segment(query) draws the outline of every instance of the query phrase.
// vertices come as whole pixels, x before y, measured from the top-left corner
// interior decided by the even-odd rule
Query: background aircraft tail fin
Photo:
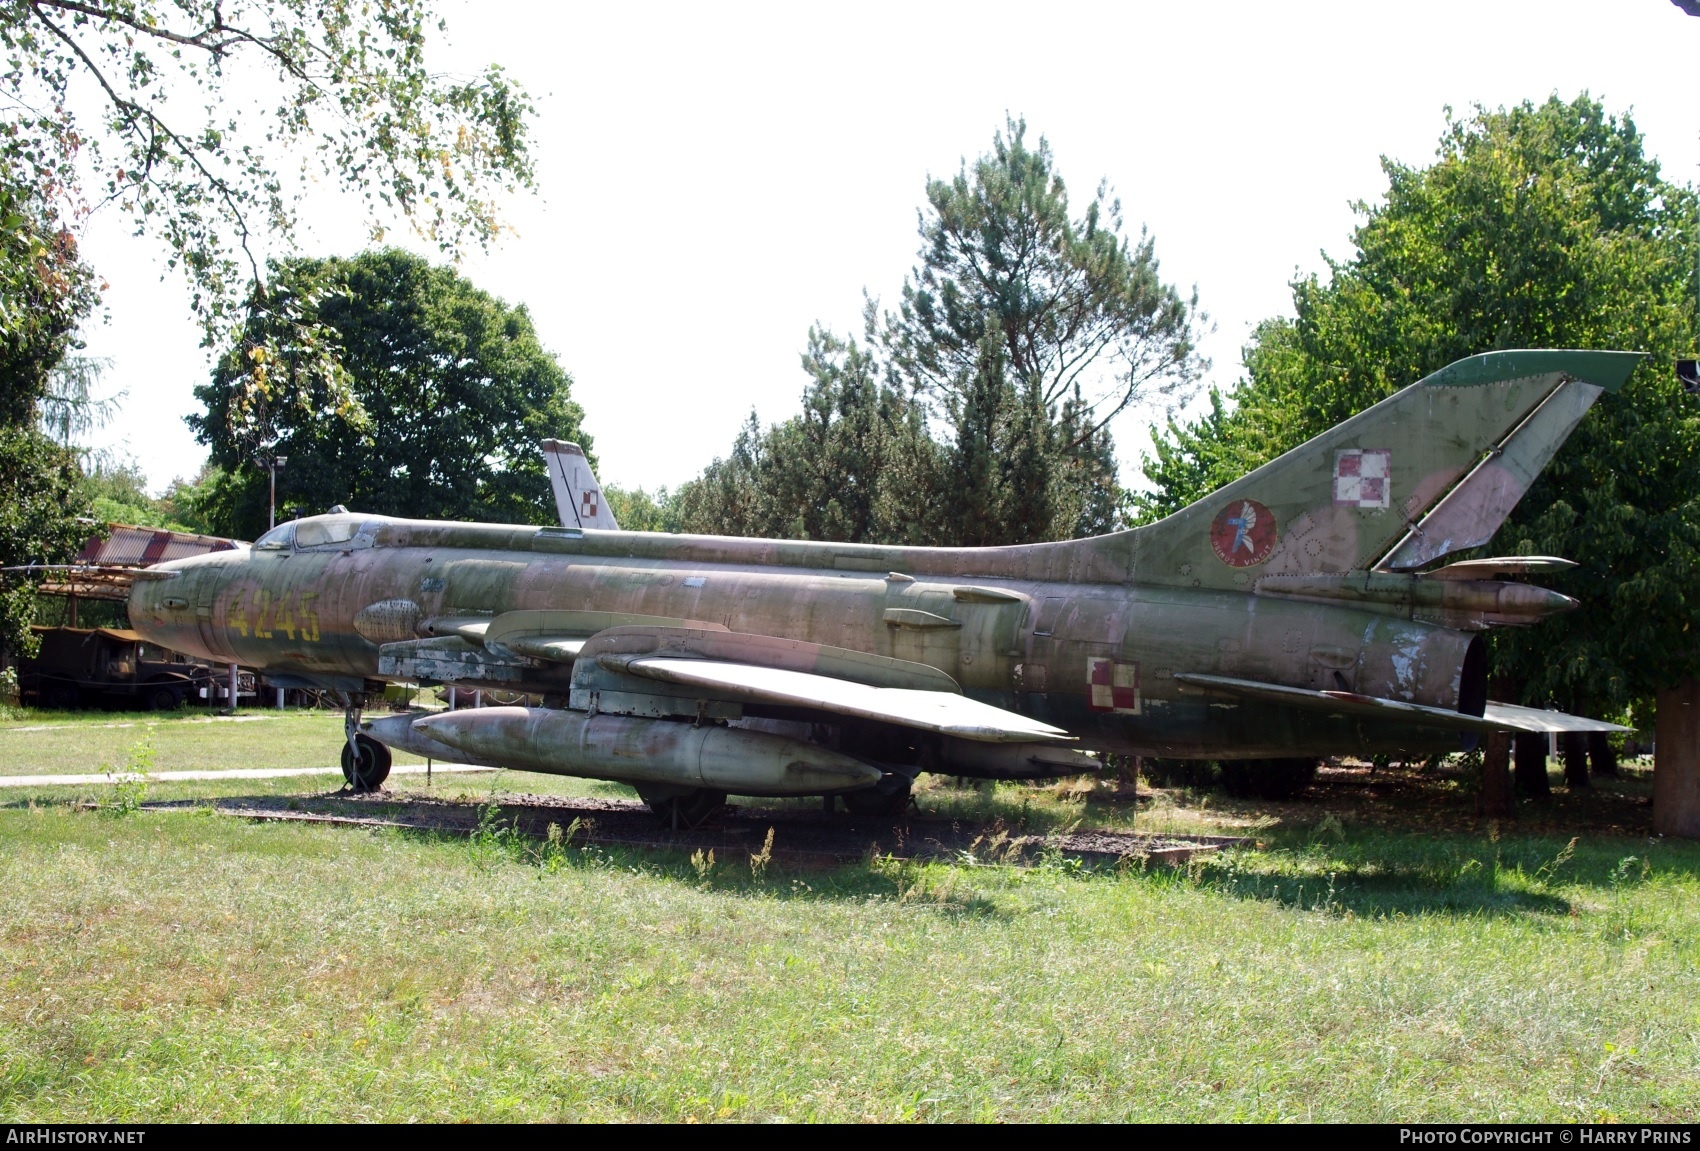
[[[562,525],[568,527],[591,528],[618,530],[618,525],[603,496],[601,486],[594,474],[581,447],[575,443],[546,438],[541,444]]]
[[[1135,579],[1145,582],[1242,589],[1261,576],[1330,573],[1376,568],[1411,570],[1489,539],[1603,390],[1617,392],[1641,357],[1639,353],[1569,350],[1489,352],[1452,363],[1164,520],[1133,531]]]

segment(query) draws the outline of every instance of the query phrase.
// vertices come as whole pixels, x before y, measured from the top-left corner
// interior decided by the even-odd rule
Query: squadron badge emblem
[[[1211,540],[1215,553],[1222,562],[1234,567],[1247,567],[1263,562],[1273,550],[1277,534],[1275,516],[1265,505],[1253,500],[1234,500],[1217,515],[1211,527]]]

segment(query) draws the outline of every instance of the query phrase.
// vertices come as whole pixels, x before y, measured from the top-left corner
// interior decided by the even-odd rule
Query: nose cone
[[[139,571],[129,593],[127,605],[131,628],[150,641],[178,651],[188,651],[179,632],[185,627],[192,630],[194,625],[193,596],[196,584],[179,568],[184,561],[175,561]]]
[[[246,553],[229,551],[160,563],[137,572],[127,602],[131,628],[151,642],[170,649],[206,659],[224,661],[234,657],[213,627],[214,608],[219,592],[238,568],[246,567]]]

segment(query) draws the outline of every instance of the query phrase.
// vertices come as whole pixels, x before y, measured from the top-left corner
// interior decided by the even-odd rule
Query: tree
[[[9,109],[0,128],[0,160],[14,181],[82,210],[113,203],[133,218],[137,231],[161,238],[195,290],[195,306],[215,337],[226,320],[239,321],[247,283],[262,280],[267,242],[291,244],[303,191],[317,181],[350,192],[365,204],[375,236],[383,233],[379,214],[397,213],[422,235],[448,249],[489,241],[499,229],[492,196],[533,179],[526,138],[530,99],[494,66],[475,78],[449,80],[427,68],[424,40],[436,22],[427,0],[394,0],[375,6],[348,0],[19,0],[0,9],[0,41],[8,54],[0,79]]]
[[[987,154],[949,181],[929,180],[918,226],[923,244],[895,315],[867,306],[864,346],[812,329],[802,365],[811,378],[802,415],[764,431],[751,419],[730,454],[675,494],[682,521],[693,530],[915,544],[1008,544],[1095,534],[1116,526],[1120,496],[1108,422],[1142,394],[1174,392],[1192,383],[1200,366],[1191,343],[1194,303],[1160,281],[1152,240],[1143,234],[1136,245],[1121,235],[1121,207],[1102,183],[1082,216],[1071,217],[1067,191],[1045,140],[1029,149],[1023,122],[1010,120]]]
[[[880,379],[879,363],[865,347],[813,328],[801,364],[810,378],[800,415],[763,431],[752,412],[728,457],[715,460],[700,477],[686,483],[672,496],[671,507],[682,530],[715,534],[770,536],[862,542],[930,542],[939,508],[927,497],[937,486],[942,460],[937,446],[926,436],[923,412],[903,393]]]
[[[187,275],[209,346],[225,342],[245,303],[267,301],[265,254],[291,248],[303,189],[323,183],[361,199],[375,235],[393,213],[445,250],[486,243],[496,234],[495,195],[531,183],[527,95],[493,68],[474,78],[444,79],[427,68],[423,44],[433,21],[426,0],[391,0],[375,6],[348,0],[19,0],[0,8],[0,89],[8,109],[0,115],[0,448],[0,477],[10,498],[0,507],[0,565],[67,559],[85,531],[74,519],[88,509],[77,493],[75,459],[32,427],[42,417],[62,429],[77,418],[76,375],[65,377],[70,402],[42,411],[49,375],[73,346],[76,324],[96,302],[93,273],[77,259],[74,230],[92,211],[111,205],[129,214],[137,232],[163,241],[171,265]],[[318,358],[317,375],[333,393],[344,385],[323,333],[294,323],[309,307],[275,307],[272,338]],[[243,400],[225,412],[234,435],[249,434],[271,408],[312,398],[313,389],[272,396],[256,355]],[[0,596],[0,647],[29,647],[25,585],[8,579]],[[354,424],[362,415],[344,387],[337,403]]]
[[[197,528],[178,519],[174,500],[149,496],[146,490],[147,477],[135,462],[98,457],[92,464],[85,464],[79,488],[83,499],[91,505],[94,518],[101,523],[117,523],[192,532]]]
[[[67,353],[48,373],[46,386],[39,404],[39,422],[42,430],[62,446],[69,448],[77,438],[102,427],[118,413],[124,393],[101,397],[96,392],[96,384],[112,362],[107,359]]]
[[[276,286],[266,307],[254,309],[238,343],[221,356],[210,381],[195,391],[206,410],[188,419],[218,469],[215,520],[221,531],[251,538],[266,529],[269,476],[257,459],[284,456],[288,462],[279,474],[279,503],[316,513],[338,503],[370,512],[429,518],[553,523],[554,509],[538,443],[553,436],[591,445],[581,428],[583,412],[570,398],[571,380],[539,342],[525,307],[508,307],[452,271],[392,248],[345,259],[296,259],[273,270]],[[302,325],[324,332],[346,377],[349,394],[367,416],[351,420],[350,408],[316,371],[317,351],[303,351],[286,342]],[[265,410],[259,436],[240,435],[227,415],[254,387],[256,361],[278,391],[303,398]],[[297,320],[278,320],[279,300],[297,311]]]
[[[75,456],[29,425],[0,425],[0,490],[6,493],[0,504],[0,566],[69,562],[90,535],[89,525],[78,522],[76,513],[87,511],[87,502],[80,492],[81,473]],[[11,657],[34,654],[36,643],[28,629],[34,613],[36,581],[17,571],[0,578],[0,666]]]
[[[185,530],[200,534],[217,534],[219,498],[225,484],[225,472],[209,461],[203,463],[194,480],[186,481],[180,476],[174,478],[157,502],[162,515],[170,522],[181,525]]]
[[[78,258],[75,238],[61,226],[51,202],[27,185],[8,184],[0,170],[0,425],[13,427],[36,423],[52,372],[72,348],[78,323],[92,310],[97,298],[91,270]]]
[[[76,521],[89,507],[78,489],[81,478],[75,453],[50,439],[39,426],[51,375],[73,345],[76,326],[94,304],[93,273],[77,258],[75,240],[59,226],[50,204],[30,188],[0,184],[0,493],[0,565],[7,568],[68,561],[88,536],[88,527]],[[0,663],[10,654],[32,654],[36,645],[27,628],[33,613],[34,583],[25,573],[12,572],[0,579]]]
[[[990,151],[949,181],[930,179],[926,188],[927,208],[919,214],[920,262],[905,282],[898,313],[884,316],[877,338],[900,376],[942,401],[961,396],[987,368],[987,341],[999,346],[1002,370],[1034,395],[1028,402],[1050,411],[1080,394],[1077,438],[1094,435],[1150,387],[1169,392],[1194,380],[1198,370],[1191,328],[1195,303],[1160,281],[1153,240],[1143,231],[1136,245],[1122,235],[1121,205],[1102,181],[1083,215],[1071,219],[1068,194],[1047,141],[1028,149],[1025,120],[1008,119]]]
[[[1629,116],[1614,116],[1585,94],[1570,103],[1553,99],[1448,120],[1435,163],[1423,169],[1382,161],[1390,185],[1382,203],[1360,204],[1354,256],[1293,284],[1295,316],[1260,324],[1245,354],[1245,374],[1225,402],[1217,396],[1203,419],[1169,427],[1144,469],[1156,489],[1135,502],[1144,518],[1166,514],[1454,359],[1493,349],[1523,347],[1630,348],[1650,353],[1622,392],[1597,404],[1488,547],[1496,554],[1555,554],[1578,560],[1580,567],[1546,582],[1582,601],[1582,609],[1529,630],[1494,633],[1494,670],[1525,702],[1614,711],[1700,670],[1696,645],[1674,642],[1700,619],[1700,411],[1668,369],[1672,356],[1692,350],[1695,338],[1696,197],[1663,179]]]
[[[677,532],[681,530],[670,493],[664,486],[652,494],[644,488],[627,489],[620,486],[604,484],[603,498],[608,509],[622,530],[652,532]]]

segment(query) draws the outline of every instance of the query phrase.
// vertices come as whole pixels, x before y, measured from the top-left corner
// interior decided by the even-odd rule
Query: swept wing
[[[1066,731],[947,691],[873,686],[828,676],[757,665],[691,658],[603,656],[604,668],[711,693],[716,699],[797,707],[910,727],[977,741],[1008,743],[1073,741]]]

